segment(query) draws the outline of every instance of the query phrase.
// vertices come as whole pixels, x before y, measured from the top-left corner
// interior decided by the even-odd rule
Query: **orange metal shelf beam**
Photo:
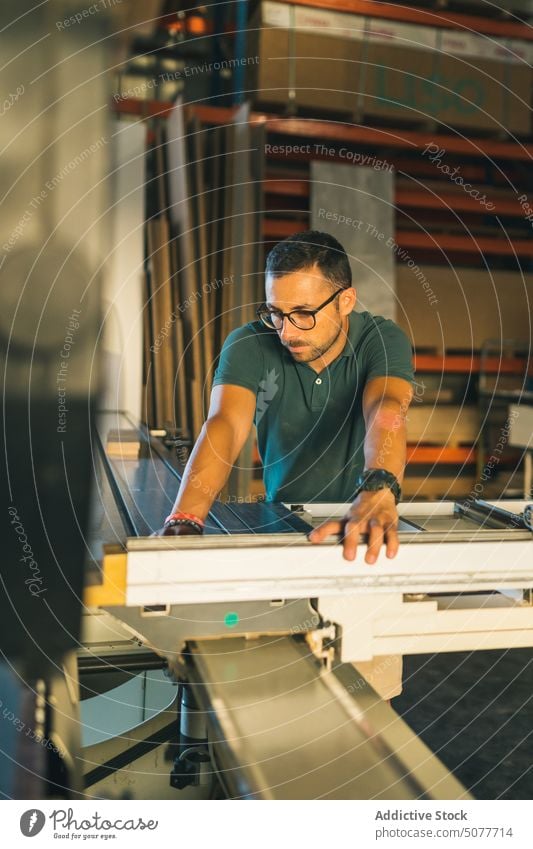
[[[396,243],[399,247],[407,249],[421,249],[446,252],[453,251],[464,254],[507,255],[512,256],[533,257],[533,241],[526,239],[515,240],[511,242],[503,239],[497,239],[485,236],[476,238],[468,236],[442,233],[425,233],[405,230],[397,232],[395,238]],[[263,235],[265,239],[269,239],[289,236],[306,226],[306,222],[295,219],[267,219],[263,223]]]
[[[301,229],[306,229],[307,224],[303,222],[299,222],[295,220],[265,219],[263,222],[263,237],[267,239],[284,238],[293,234]]]
[[[517,216],[523,214],[520,204],[516,198],[486,198],[494,204],[494,209],[488,210],[480,205],[480,201],[466,194],[451,193],[445,191],[440,194],[417,190],[398,189],[395,194],[395,205],[400,206],[433,209],[445,209],[493,215],[512,215]]]
[[[171,101],[148,100],[131,97],[125,97],[117,100],[111,99],[111,107],[116,113],[137,116],[142,118],[155,117],[165,117],[175,108],[175,103]],[[236,109],[232,107],[200,106],[187,106],[186,110],[189,115],[195,115],[205,123],[216,124],[226,124],[231,122]]]
[[[397,189],[395,193],[395,206],[434,209],[448,209],[454,211],[460,211],[499,215],[521,215],[521,208],[519,202],[514,198],[494,198],[494,210],[486,210],[480,206],[479,200],[462,193],[452,193],[446,190],[442,193],[419,190]],[[309,197],[309,181],[302,179],[281,179],[269,178],[264,181],[263,186],[266,193],[280,196]]]
[[[416,152],[428,145],[435,144],[444,149],[449,154],[457,153],[471,156],[483,156],[494,158],[533,160],[533,146],[529,143],[499,141],[480,137],[470,137],[394,128],[380,128],[349,124],[333,121],[298,118],[283,118],[252,113],[250,121],[260,121],[268,123],[268,130],[279,134],[318,138],[321,142],[334,141],[358,144],[369,144],[410,149]]]
[[[440,464],[446,463],[451,464],[455,464],[472,463],[476,462],[476,453],[474,447],[454,447],[454,448],[435,446],[421,446],[407,445],[407,464],[429,464],[433,463]]]
[[[414,359],[414,367],[417,372],[477,373],[480,369],[481,363],[481,357],[477,355],[469,356],[450,355],[445,356],[417,354]],[[527,367],[526,359],[506,358],[491,357],[486,359],[484,364],[486,372],[497,374],[508,374],[523,375]]]
[[[394,168],[400,177],[406,173],[435,179],[435,167],[430,161],[420,157],[411,160],[401,155],[402,151],[396,151],[387,150],[387,160]],[[270,150],[268,154],[268,160],[272,165],[275,161],[292,162],[300,165],[314,161],[337,162],[341,164],[346,164],[346,159],[338,155],[323,154],[314,152],[290,153],[276,153]],[[465,181],[475,181],[482,184],[486,178],[486,171],[483,166],[472,162],[461,165],[461,175]]]
[[[339,12],[364,15],[436,27],[459,29],[464,29],[484,34],[529,40],[533,40],[533,31],[527,24],[484,18],[477,15],[409,8],[405,6],[370,0],[289,0],[294,4],[327,9]]]
[[[170,101],[146,100],[137,98],[125,97],[115,101],[114,98],[111,102],[111,108],[118,114],[138,116],[142,118],[161,117],[166,117],[169,112],[173,109],[175,104]]]
[[[263,181],[263,189],[265,193],[281,196],[302,197],[308,198],[309,194],[309,181],[304,179],[282,179],[268,178]]]
[[[459,253],[469,253],[493,255],[501,255],[533,257],[533,240],[525,239],[510,241],[488,237],[474,237],[442,233],[438,234],[429,234],[412,231],[397,231],[395,239],[397,244],[401,247],[415,249],[424,249],[448,251],[455,251]]]
[[[459,136],[401,129],[375,128],[325,120],[297,118],[285,118],[275,115],[253,112],[250,116],[250,123],[268,123],[268,131],[280,134],[313,137],[322,141],[333,141],[411,149],[415,152],[429,144],[436,144],[452,154],[533,161],[533,146],[529,143],[496,141],[492,139]],[[133,98],[124,98],[117,101],[111,100],[111,108],[119,114],[137,115],[143,117],[165,117],[174,105],[171,101],[149,101]],[[207,124],[226,124],[232,121],[237,108],[231,107],[201,106],[187,106],[187,112]]]

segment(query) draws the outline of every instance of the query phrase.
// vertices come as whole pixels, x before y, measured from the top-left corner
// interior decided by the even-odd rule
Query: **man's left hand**
[[[376,562],[382,545],[386,544],[386,556],[393,559],[399,549],[398,526],[398,513],[393,493],[388,488],[376,491],[364,491],[359,494],[342,520],[329,520],[316,528],[308,535],[311,543],[319,543],[332,534],[342,534],[343,558],[350,561],[355,560],[360,534],[368,534],[368,544],[365,560],[369,565]]]

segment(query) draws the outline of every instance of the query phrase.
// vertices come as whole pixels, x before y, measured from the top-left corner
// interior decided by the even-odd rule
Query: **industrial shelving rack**
[[[250,113],[249,123],[263,125],[269,138],[277,140],[315,140],[333,145],[350,144],[387,158],[396,170],[395,205],[398,211],[396,242],[420,262],[437,263],[445,253],[448,262],[461,266],[507,268],[515,262],[522,271],[531,271],[533,258],[533,241],[525,227],[518,195],[532,190],[533,182],[527,168],[533,158],[532,137],[510,138],[450,132],[436,132],[432,129],[346,123],[323,116],[307,117],[255,110]],[[370,0],[291,0],[293,5],[308,6],[405,22],[533,41],[533,28],[511,14],[494,17],[439,8],[407,6]],[[281,168],[274,153],[267,157],[263,183],[264,211],[263,234],[265,246],[309,225],[309,162],[320,155],[283,156],[285,168]],[[437,192],[427,179],[435,175],[418,153],[429,144],[439,144],[450,156],[461,157],[462,172],[473,184],[489,191],[494,210],[480,218],[477,201],[441,181]],[[408,458],[410,467],[449,466],[457,471],[469,469],[471,478],[479,461],[475,445],[450,447],[426,445],[410,445]],[[447,375],[461,373],[476,376],[480,368],[479,352],[473,351],[438,351],[416,350],[416,372],[439,374],[444,381]],[[116,112],[145,119],[164,118],[174,106],[171,102],[125,98],[112,105]],[[230,122],[237,106],[214,106],[212,98],[209,103],[190,104],[187,110],[205,125],[225,125]],[[495,374],[515,374],[519,376],[531,371],[531,359],[495,357],[483,365]],[[437,227],[424,232],[405,225],[409,218],[403,211],[430,211]],[[463,215],[472,227],[467,233],[458,231],[451,223],[454,215],[459,222]],[[411,176],[416,177],[416,186],[408,181]]]

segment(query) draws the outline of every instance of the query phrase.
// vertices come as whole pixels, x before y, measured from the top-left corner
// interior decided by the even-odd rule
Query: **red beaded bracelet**
[[[181,511],[176,511],[175,513],[171,514],[165,519],[164,524],[172,520],[176,519],[180,519],[187,520],[203,528],[206,526],[203,520],[193,514],[186,513]]]

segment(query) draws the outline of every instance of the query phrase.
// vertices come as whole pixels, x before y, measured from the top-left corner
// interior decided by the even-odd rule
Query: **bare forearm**
[[[215,416],[206,421],[192,452],[186,467],[174,506],[174,511],[178,510],[193,514],[205,520],[211,506],[226,482],[240,449],[232,426],[223,417]]]
[[[393,473],[401,483],[404,474],[406,459],[406,417],[407,405],[400,404],[396,401],[383,400],[380,404],[370,411],[366,425],[367,429],[364,446],[365,464],[366,468],[382,468]]]

